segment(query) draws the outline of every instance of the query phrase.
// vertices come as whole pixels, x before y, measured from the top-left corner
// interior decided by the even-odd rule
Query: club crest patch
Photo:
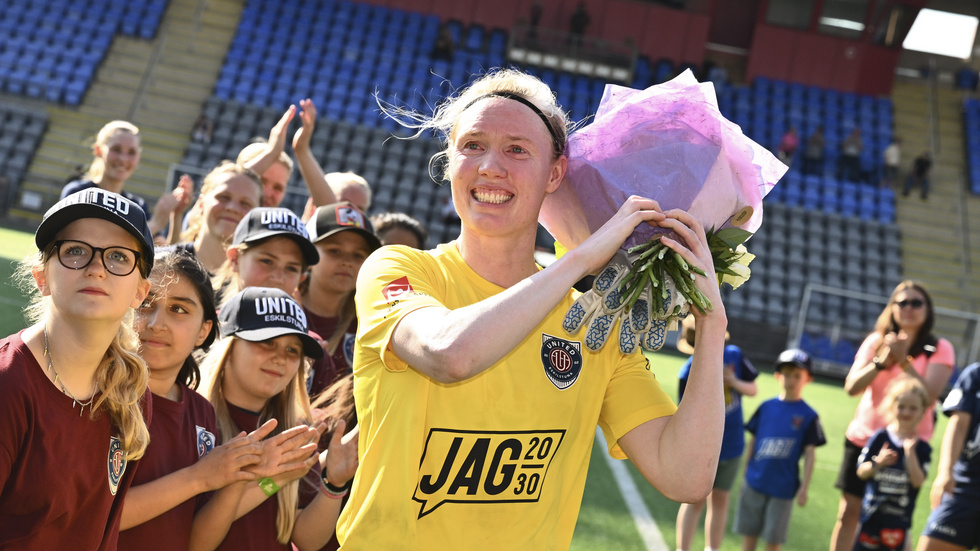
[[[571,386],[578,379],[582,366],[581,343],[570,341],[546,334],[542,334],[541,358],[545,373],[549,380],[560,390],[564,390]]]
[[[107,464],[109,488],[112,495],[116,494],[120,480],[125,472],[127,463],[122,450],[121,441],[113,435],[110,439]]]
[[[203,457],[215,447],[215,435],[203,427],[196,425],[197,443],[197,447],[199,458]]]

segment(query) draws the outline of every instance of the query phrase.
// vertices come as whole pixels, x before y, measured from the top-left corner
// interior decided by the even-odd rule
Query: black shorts
[[[835,487],[844,493],[863,498],[865,492],[866,482],[857,475],[857,463],[863,448],[855,444],[849,440],[845,438],[844,456],[836,482]]]

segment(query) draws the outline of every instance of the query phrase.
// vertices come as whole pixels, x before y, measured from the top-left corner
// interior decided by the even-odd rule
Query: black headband
[[[553,140],[553,144],[556,151],[560,154],[564,154],[564,147],[559,141],[558,135],[545,115],[539,108],[526,98],[509,92],[492,92],[478,97],[474,99],[465,106],[463,112],[478,101],[490,97],[497,97],[515,100],[523,104],[536,113],[545,125]]]

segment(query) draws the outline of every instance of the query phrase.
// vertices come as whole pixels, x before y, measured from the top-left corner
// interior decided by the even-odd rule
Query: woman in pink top
[[[845,381],[845,390],[852,396],[862,395],[854,417],[846,430],[845,453],[836,485],[842,492],[838,515],[831,541],[831,551],[853,549],[858,526],[865,482],[856,475],[857,459],[870,436],[886,424],[877,411],[890,382],[898,377],[907,376],[920,380],[928,390],[929,406],[918,427],[918,437],[926,442],[931,439],[934,427],[934,404],[951,377],[955,360],[953,347],[949,341],[935,336],[932,332],[934,321],[933,305],[929,294],[921,284],[907,280],[899,284],[892,293],[888,303],[879,317],[874,331],[867,336],[856,354],[854,362]]]

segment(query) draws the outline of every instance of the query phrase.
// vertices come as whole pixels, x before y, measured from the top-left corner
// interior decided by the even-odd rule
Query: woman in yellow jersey
[[[337,530],[342,549],[560,549],[568,548],[578,513],[597,424],[602,427],[614,457],[630,458],[645,477],[666,496],[677,501],[700,501],[709,493],[719,454],[723,420],[722,354],[727,323],[703,229],[687,212],[661,210],[656,201],[632,196],[605,226],[544,270],[533,261],[538,212],[546,195],[558,189],[565,173],[568,122],[549,88],[537,78],[512,70],[499,70],[481,78],[418,125],[420,130],[437,129],[447,138],[442,156],[462,230],[457,240],[426,252],[395,245],[376,250],[359,271],[355,300],[359,325],[354,356],[354,390],[360,428],[360,468]],[[697,315],[697,343],[688,388],[690,399],[677,409],[658,385],[643,354],[623,355],[615,345],[593,353],[562,328],[562,319],[578,295],[571,286],[583,276],[600,271],[641,222],[673,230],[679,239],[663,241],[690,263],[708,272],[693,283],[715,304],[713,311]]]

